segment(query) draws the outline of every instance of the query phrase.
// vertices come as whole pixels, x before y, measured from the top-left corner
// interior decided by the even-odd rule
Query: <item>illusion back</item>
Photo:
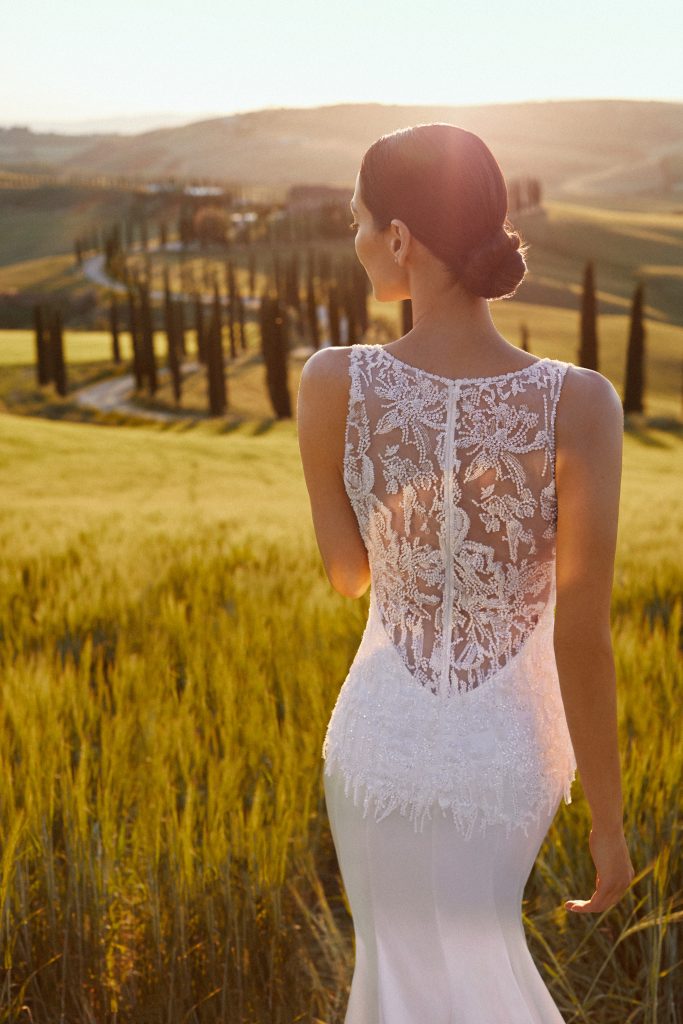
[[[418,821],[438,800],[470,833],[475,821],[524,826],[538,811],[542,797],[550,804],[561,785],[567,802],[575,764],[562,706],[552,645],[557,507],[555,488],[555,422],[557,403],[568,363],[547,359],[499,376],[453,380],[404,363],[381,345],[355,345],[349,349],[350,385],[344,447],[344,483],[367,549],[371,576],[370,612],[364,636],[336,704],[322,750],[329,768],[338,763],[357,796],[364,790],[366,811],[372,800],[381,815],[398,806]],[[517,810],[512,817],[502,809],[511,790]]]
[[[445,695],[479,686],[518,651],[533,629],[550,596],[556,517],[553,440],[555,412],[564,368],[545,360],[500,376],[456,381],[407,365],[379,345],[351,351],[351,396],[345,443],[345,484],[366,545],[383,622],[410,672],[428,689]]]

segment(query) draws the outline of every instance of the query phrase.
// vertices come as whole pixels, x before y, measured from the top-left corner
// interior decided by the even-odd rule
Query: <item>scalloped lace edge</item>
[[[432,821],[432,811],[438,805],[443,817],[450,811],[454,824],[461,835],[469,842],[478,823],[480,836],[484,836],[489,827],[504,824],[506,828],[505,839],[509,838],[513,829],[522,829],[527,837],[529,827],[533,822],[538,828],[542,812],[547,818],[563,798],[566,805],[572,802],[571,787],[576,777],[576,764],[571,765],[570,773],[563,781],[560,789],[550,789],[539,795],[535,804],[522,810],[516,820],[502,815],[499,806],[484,810],[478,803],[464,809],[462,800],[450,800],[434,797],[423,800],[408,797],[403,799],[393,786],[370,783],[360,777],[359,773],[345,769],[336,753],[331,752],[324,757],[324,771],[329,777],[337,770],[344,781],[344,793],[347,798],[352,798],[354,806],[363,808],[363,818],[367,817],[371,806],[374,806],[374,821],[380,822],[396,809],[414,825],[416,832],[423,833],[425,821]]]

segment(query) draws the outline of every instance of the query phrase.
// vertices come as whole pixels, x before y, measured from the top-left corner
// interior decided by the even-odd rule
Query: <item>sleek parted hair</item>
[[[502,171],[486,144],[475,134],[452,124],[437,122],[400,129],[382,136],[371,145],[362,158],[359,177],[360,196],[372,215],[375,228],[380,231],[387,229],[394,217],[404,221],[413,235],[440,259],[468,292],[490,299],[512,297],[527,272],[525,257],[527,247],[508,219],[508,192]]]

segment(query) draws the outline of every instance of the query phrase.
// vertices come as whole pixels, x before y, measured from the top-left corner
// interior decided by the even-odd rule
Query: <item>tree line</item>
[[[186,331],[195,330],[197,363],[206,371],[209,416],[223,416],[229,407],[226,373],[227,365],[248,350],[246,324],[251,319],[265,369],[265,383],[275,418],[292,417],[292,404],[289,380],[289,352],[295,337],[317,350],[324,341],[320,312],[324,310],[331,345],[359,343],[368,328],[368,280],[362,267],[354,260],[333,260],[329,253],[308,251],[305,268],[297,251],[285,258],[275,251],[272,255],[272,270],[259,297],[255,293],[255,264],[249,266],[247,295],[240,290],[233,262],[227,260],[222,281],[215,272],[212,280],[213,296],[208,305],[197,288],[190,299],[172,292],[168,267],[164,268],[163,300],[157,308],[152,294],[150,268],[146,274],[123,271],[126,299],[120,302],[113,292],[109,301],[108,314],[113,364],[123,363],[120,337],[127,330],[132,348],[131,368],[137,390],[153,397],[159,389],[157,358],[154,347],[155,332],[163,333],[166,364],[170,373],[176,407],[180,407],[182,396],[182,363],[187,356]],[[58,394],[66,396],[67,386],[61,314],[55,322],[56,311],[41,303],[33,307],[37,378],[40,385],[54,381]],[[250,318],[246,308],[246,298],[256,299],[256,315]]]
[[[113,363],[122,363],[120,335],[127,327],[133,351],[132,366],[136,389],[154,396],[158,389],[157,359],[154,349],[154,330],[162,330],[165,340],[165,362],[170,372],[175,404],[180,408],[182,397],[182,362],[187,356],[186,331],[194,327],[198,363],[206,370],[209,416],[223,416],[230,407],[225,366],[247,351],[245,300],[238,287],[233,263],[227,261],[223,292],[217,274],[213,282],[213,297],[207,310],[198,291],[191,302],[172,294],[168,269],[164,268],[164,293],[162,307],[156,311],[151,295],[149,278],[138,276],[127,280],[126,302],[121,305],[113,295],[108,309]],[[315,350],[323,343],[319,309],[325,307],[330,345],[362,343],[369,325],[367,279],[358,262],[334,267],[328,254],[319,252],[317,266],[313,252],[309,250],[303,290],[298,253],[284,260],[275,252],[272,276],[260,296],[254,324],[265,371],[265,383],[275,418],[290,418],[293,410],[289,380],[289,357],[293,333]],[[645,362],[644,286],[639,282],[632,296],[624,371],[623,406],[624,414],[644,412]],[[53,380],[58,393],[66,396],[67,385],[60,311],[37,305],[34,310],[37,380],[42,386]],[[599,371],[598,321],[593,260],[585,264],[580,309],[580,324],[576,364]],[[409,299],[401,302],[401,326],[403,335],[412,328],[412,305]],[[521,348],[529,352],[529,329],[521,324]],[[342,319],[346,320],[346,332],[342,335]],[[225,335],[228,349],[226,362]]]

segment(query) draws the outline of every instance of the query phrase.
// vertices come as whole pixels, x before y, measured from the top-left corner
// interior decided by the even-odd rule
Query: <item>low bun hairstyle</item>
[[[471,294],[491,299],[512,297],[527,273],[525,254],[528,247],[508,220],[508,192],[501,169],[489,149],[476,134],[451,124],[438,122],[401,129],[382,136],[371,145],[362,158],[359,176],[360,198],[373,216],[375,228],[380,231],[387,230],[394,218],[402,220],[414,236],[442,261],[453,277]]]

